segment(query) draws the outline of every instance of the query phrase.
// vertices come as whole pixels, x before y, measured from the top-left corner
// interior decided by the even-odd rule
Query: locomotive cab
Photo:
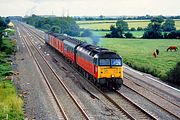
[[[94,57],[94,63],[97,67],[98,66],[95,70],[95,71],[97,75],[97,79],[98,83],[102,86],[105,86],[111,89],[114,88],[114,89],[118,89],[122,86],[123,82],[122,80],[123,76],[123,75],[122,58],[117,54],[113,52],[105,51],[107,52],[102,52],[98,54],[97,53]]]

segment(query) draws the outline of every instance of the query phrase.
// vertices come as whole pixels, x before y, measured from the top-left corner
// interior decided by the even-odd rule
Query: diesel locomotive
[[[91,80],[95,84],[101,87],[104,87],[117,90],[118,89],[122,86],[123,82],[123,66],[122,57],[120,56],[116,53],[109,50],[108,49],[93,45],[81,41],[70,37],[53,33],[47,33],[45,36],[45,43],[46,43],[55,49],[71,62],[86,78]]]

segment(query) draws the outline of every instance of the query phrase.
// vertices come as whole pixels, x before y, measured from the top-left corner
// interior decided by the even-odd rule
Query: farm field
[[[108,33],[110,33],[110,31],[92,31],[93,33],[93,35],[103,37]],[[130,31],[130,33],[131,33],[137,38],[141,38],[143,35],[144,31]],[[127,31],[126,30],[126,32],[127,32]]]
[[[103,37],[107,34],[111,32],[109,31],[92,31],[93,35]]]
[[[116,21],[117,20],[107,20],[101,21],[103,20],[99,21],[98,20],[94,21],[77,21],[77,22],[80,27],[80,28],[84,28],[94,30],[100,30],[104,29],[105,30],[109,30],[109,29],[111,25],[115,25]],[[135,27],[134,28],[140,27],[144,28],[148,26],[147,25],[151,22],[148,20],[126,20],[124,21],[128,22],[129,28]],[[175,20],[175,24],[177,29],[179,30],[180,28],[180,20]]]
[[[101,38],[100,43],[97,45],[105,47],[111,50],[116,52],[122,56],[124,60],[124,64],[125,63],[131,66],[136,69],[141,70],[141,71],[150,73],[155,76],[159,77],[162,79],[167,76],[167,71],[168,73],[170,69],[174,68],[176,64],[180,59],[180,50],[179,50],[176,52],[168,52],[166,51],[167,47],[171,45],[176,45],[179,49],[180,47],[180,42],[179,40],[155,39],[156,40],[150,39],[147,40],[143,39],[130,39],[112,38]],[[160,55],[156,58],[155,59],[152,55],[153,52],[156,48],[159,49],[160,53]],[[89,38],[77,38],[79,39],[91,43],[91,39]]]

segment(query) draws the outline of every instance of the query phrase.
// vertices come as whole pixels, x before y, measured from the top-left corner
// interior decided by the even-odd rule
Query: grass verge
[[[15,87],[14,86],[11,81],[3,80],[1,80],[0,83],[0,118],[1,120],[5,119],[12,120],[23,120],[24,118],[22,110],[23,102],[21,98],[17,96]]]
[[[11,62],[8,58],[11,53],[15,50],[13,50],[13,46],[15,45],[15,41],[14,40],[10,40],[7,38],[3,38],[3,44],[1,48],[0,55],[0,120],[6,120],[4,119],[11,120],[22,120],[24,119],[24,115],[22,110],[23,102],[21,98],[17,95],[16,89],[13,83],[9,80],[5,80],[6,75],[7,76],[10,76],[12,73]]]

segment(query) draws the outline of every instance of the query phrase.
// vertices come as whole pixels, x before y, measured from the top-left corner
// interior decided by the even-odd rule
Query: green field
[[[115,51],[120,54],[123,58],[124,59],[124,63],[126,63],[136,69],[153,74],[153,75],[161,78],[162,79],[166,76],[170,69],[174,68],[177,62],[180,61],[180,50],[176,51],[178,52],[168,52],[166,51],[167,47],[171,45],[175,45],[180,49],[180,40],[176,40],[158,39],[153,40],[147,39],[149,40],[143,39],[130,39],[110,38],[101,38],[99,45],[110,49],[113,51]],[[153,51],[157,48],[158,48],[160,52],[160,55],[156,58],[155,59],[152,55]],[[77,38],[85,41],[90,42],[91,44],[91,40],[88,38]]]
[[[107,34],[111,32],[109,31],[92,31],[93,33],[93,35],[103,37]]]
[[[178,21],[175,21],[175,25],[177,30],[180,30],[180,20],[176,20]]]
[[[107,20],[101,21],[103,20],[99,21],[98,20],[96,21],[77,21],[77,22],[80,27],[80,28],[84,28],[94,30],[100,30],[104,29],[105,30],[109,30],[109,29],[111,25],[115,25],[116,21],[114,20]],[[129,28],[135,27],[133,28],[135,28],[139,27],[146,28],[147,26],[150,22],[149,20],[124,20],[129,23],[128,24]],[[179,30],[180,28],[180,20],[175,20],[175,24],[177,29]]]
[[[93,33],[93,35],[103,37],[105,37],[106,34],[110,33],[110,31],[92,31]],[[130,31],[133,35],[133,36],[137,38],[141,38],[143,35],[144,31]]]

